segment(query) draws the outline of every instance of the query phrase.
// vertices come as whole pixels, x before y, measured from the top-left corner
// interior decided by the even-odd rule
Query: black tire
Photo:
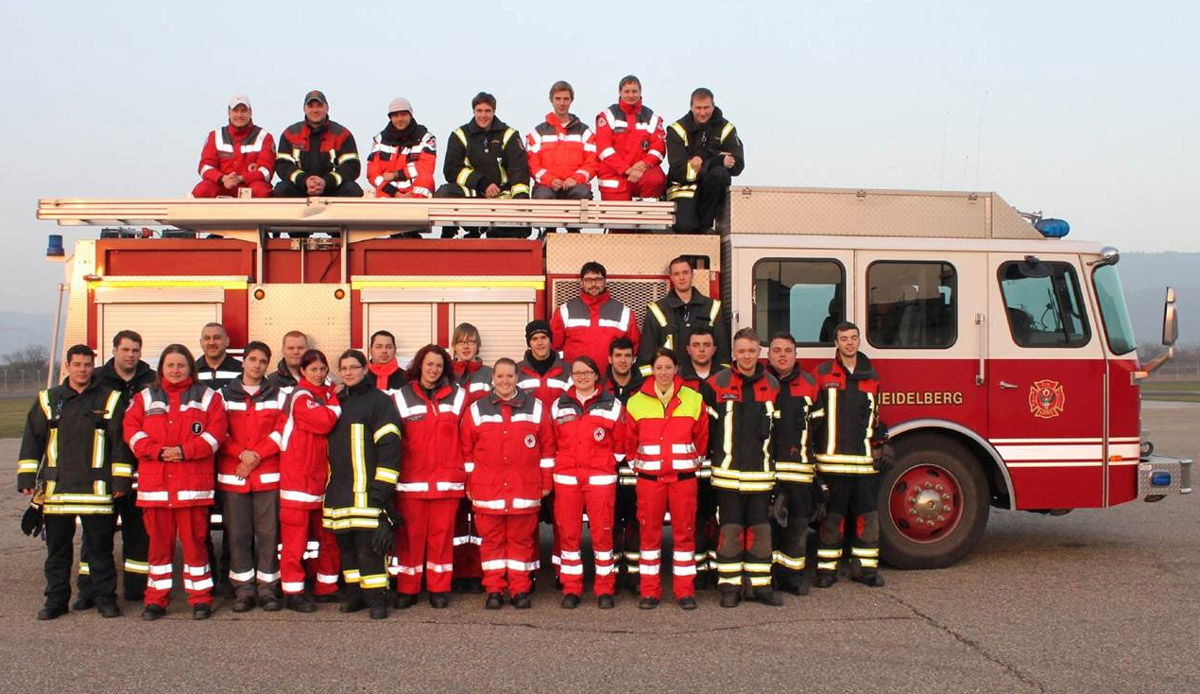
[[[881,557],[890,566],[901,569],[936,569],[954,565],[972,550],[983,534],[989,515],[989,490],[982,465],[973,454],[961,444],[948,437],[929,434],[922,434],[900,439],[896,445],[896,464],[881,476],[880,484],[880,527]],[[952,477],[960,489],[961,516],[956,526],[948,530],[944,536],[925,542],[916,541],[903,533],[892,516],[890,505],[893,488],[902,475],[918,465],[934,465]]]

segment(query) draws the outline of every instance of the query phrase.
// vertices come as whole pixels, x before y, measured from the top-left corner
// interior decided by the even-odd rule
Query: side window
[[[957,339],[957,276],[954,266],[944,262],[881,261],[872,263],[867,270],[868,310],[867,340],[873,347],[905,349],[938,349],[951,347]]]
[[[796,339],[798,346],[829,346],[834,344],[834,327],[845,319],[845,270],[839,261],[824,259],[768,259],[759,261],[754,267],[754,329],[765,338],[780,331],[790,332]]]
[[[1071,265],[1060,262],[1025,261],[1021,262],[1006,262],[999,267],[999,280],[1011,333],[1015,343],[1019,346],[1045,348],[1084,346],[1090,339],[1090,331],[1076,274]]]

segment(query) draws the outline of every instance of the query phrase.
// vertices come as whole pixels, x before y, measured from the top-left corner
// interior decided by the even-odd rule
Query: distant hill
[[[1200,344],[1200,253],[1165,252],[1161,253],[1132,253],[1123,253],[1118,266],[1136,334],[1140,343],[1159,343],[1161,332],[1163,304],[1166,286],[1175,286],[1179,315],[1179,339],[1181,344]]]

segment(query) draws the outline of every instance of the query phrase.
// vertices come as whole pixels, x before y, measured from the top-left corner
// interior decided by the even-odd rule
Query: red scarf
[[[376,377],[376,385],[377,389],[383,391],[388,389],[388,382],[391,375],[399,370],[398,360],[394,359],[384,364],[369,363],[368,368]]]

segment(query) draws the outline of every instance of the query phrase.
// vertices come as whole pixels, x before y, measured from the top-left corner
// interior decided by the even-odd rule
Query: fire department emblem
[[[1049,419],[1059,416],[1063,412],[1065,405],[1065,393],[1061,384],[1056,381],[1045,379],[1033,383],[1030,388],[1029,403],[1031,414],[1038,418]]]
[[[194,435],[200,435],[203,431],[203,427],[201,422],[196,421],[191,424],[191,430]]]
[[[532,434],[527,434],[524,439],[524,443],[527,448],[531,449],[535,447],[536,443],[536,437]]]
[[[597,427],[594,429],[593,436],[594,440],[598,442],[603,441],[605,437],[605,430],[601,427]]]

